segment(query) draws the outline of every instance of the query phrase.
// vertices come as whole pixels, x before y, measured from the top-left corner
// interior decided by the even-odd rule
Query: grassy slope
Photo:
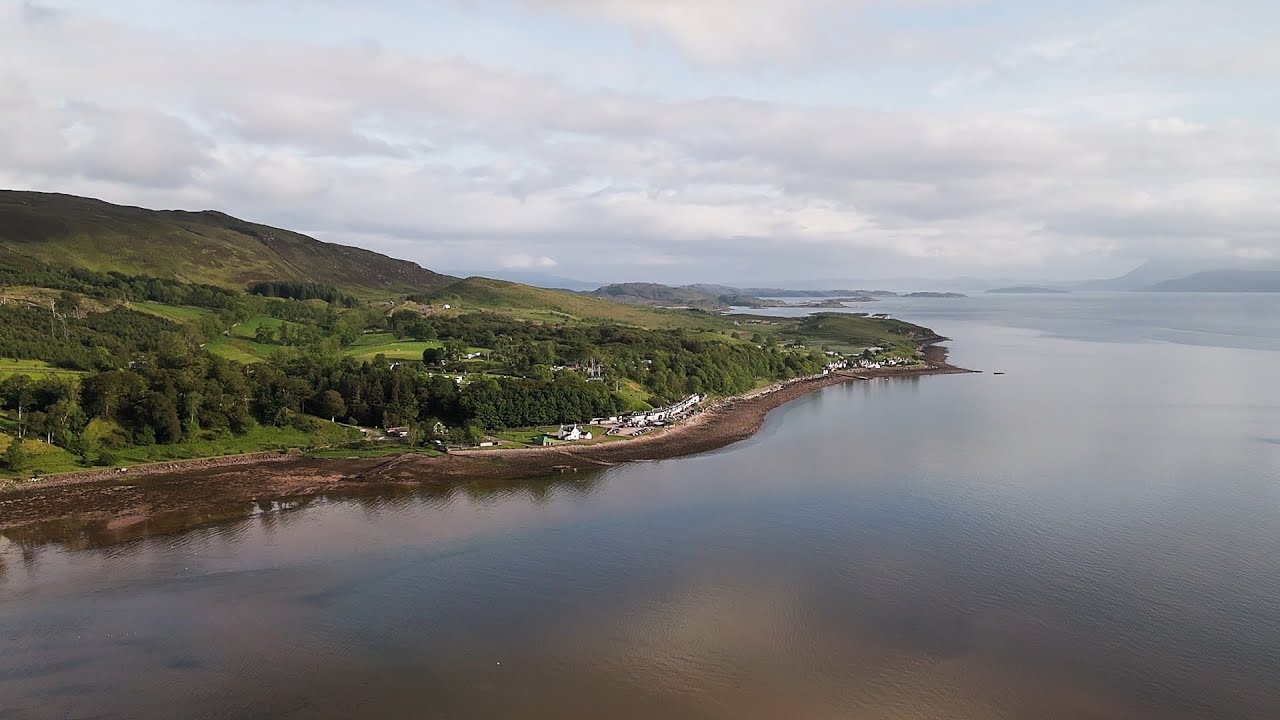
[[[0,358],[0,381],[12,375],[22,374],[35,378],[47,376],[74,378],[84,373],[78,371],[56,368],[43,361],[28,359]]]
[[[235,337],[247,339],[254,339],[259,327],[267,327],[277,334],[283,326],[288,326],[292,329],[301,328],[299,324],[263,315],[259,315],[250,318],[231,329],[231,334]]]
[[[346,349],[345,353],[362,360],[371,359],[381,353],[390,360],[420,360],[425,349],[439,347],[443,344],[438,341],[417,341],[410,339],[397,340],[391,333],[371,333],[365,335],[354,345]]]
[[[205,316],[213,314],[209,309],[169,305],[149,301],[147,302],[137,302],[130,304],[131,309],[160,317],[176,322],[181,323],[193,321]]]
[[[256,280],[287,279],[312,280],[366,295],[430,290],[454,279],[428,271],[410,262],[393,259],[367,250],[325,243],[298,233],[244,221],[216,212],[154,211],[68,195],[0,190],[0,247],[53,263],[97,270],[149,275],[240,288]]]
[[[890,319],[875,319],[854,314],[840,313],[818,313],[797,320],[779,331],[779,336],[816,347],[824,344],[835,350],[846,352],[860,350],[869,346],[880,346],[905,352],[912,352],[917,344],[912,335],[922,339],[932,333],[928,330],[902,321]]]
[[[522,319],[550,322],[582,321],[615,323],[653,328],[721,329],[725,322],[713,314],[697,312],[668,310],[614,302],[562,290],[553,290],[486,278],[472,277],[437,290],[433,295],[436,303],[450,303],[455,311],[484,310],[498,312]]]
[[[617,302],[655,306],[688,306],[714,310],[723,306],[717,296],[688,289],[653,283],[619,283],[604,286],[588,294],[599,298]]]
[[[533,287],[504,281],[472,277],[441,289],[434,294],[436,304],[450,303],[453,311],[488,310],[523,319],[551,322],[608,322],[652,328],[683,328],[717,333],[725,342],[743,342],[754,333],[772,334],[783,340],[806,343],[815,347],[825,344],[840,350],[860,349],[871,344],[907,350],[914,350],[915,342],[907,333],[929,334],[928,330],[897,320],[876,319],[853,314],[821,313],[801,318],[748,315],[725,315],[707,312],[663,309],[609,301],[577,293]]]
[[[206,349],[210,352],[226,359],[245,364],[261,362],[269,358],[276,348],[251,341],[232,337],[224,337],[207,344]]]

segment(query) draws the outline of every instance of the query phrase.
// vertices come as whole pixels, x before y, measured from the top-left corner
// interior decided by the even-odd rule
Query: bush
[[[17,473],[21,473],[27,468],[29,460],[29,454],[23,445],[23,441],[13,437],[3,456],[4,466],[11,471]]]
[[[309,432],[315,431],[327,425],[316,418],[298,413],[291,413],[289,419],[289,425],[300,431]]]

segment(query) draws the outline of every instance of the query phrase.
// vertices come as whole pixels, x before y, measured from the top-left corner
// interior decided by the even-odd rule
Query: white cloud
[[[505,255],[498,258],[498,263],[500,267],[512,269],[547,268],[555,267],[558,263],[552,258],[545,256],[536,256],[525,253],[514,253],[516,254]]]
[[[521,0],[537,8],[549,8],[587,18],[598,19],[630,29],[646,42],[665,40],[696,61],[716,65],[742,64],[760,66],[811,62],[818,59],[853,55],[864,57],[887,54],[915,54],[920,45],[879,22],[867,11],[882,8],[917,8],[923,6],[972,5],[980,0],[751,0],[747,2],[740,0]]]
[[[118,202],[218,209],[371,246],[435,266],[549,268],[591,277],[642,266],[681,280],[802,276],[817,267],[958,272],[997,268],[1053,269],[1068,261],[1174,252],[1267,257],[1279,249],[1280,127],[1267,112],[1228,120],[1197,115],[1194,92],[1158,86],[1100,87],[1044,105],[1040,88],[1009,105],[938,105],[920,88],[922,104],[784,101],[713,93],[684,100],[618,87],[588,87],[474,58],[445,57],[391,43],[282,39],[267,46],[228,34],[224,41],[189,53],[183,40],[68,8],[32,20],[21,8],[0,11],[0,184],[87,193]],[[806,2],[702,3],[545,0],[540,6],[660,33],[705,60],[730,63],[743,54],[788,60],[826,14],[865,9],[864,3]],[[1027,71],[1100,63],[1105,37],[1057,32],[1017,43],[1014,62],[992,62],[957,94],[983,96],[1018,83]],[[565,248],[608,247],[608,252],[561,252]]]

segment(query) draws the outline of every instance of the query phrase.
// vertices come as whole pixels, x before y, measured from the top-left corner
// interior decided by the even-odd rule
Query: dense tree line
[[[74,383],[51,378],[33,379],[25,375],[13,375],[0,382],[0,403],[13,411],[16,426],[14,436],[18,439],[32,437],[60,445],[82,456],[87,452],[87,445],[84,441],[83,430],[89,421],[79,403],[77,387]]]
[[[658,330],[607,324],[595,325],[546,324],[523,322],[493,313],[476,313],[454,316],[421,314],[410,311],[398,311],[388,318],[388,327],[418,339],[441,339],[447,348],[450,342],[491,349],[501,364],[512,371],[527,374],[549,366],[564,366],[595,362],[602,364],[612,377],[637,381],[661,401],[669,401],[692,392],[730,394],[748,390],[761,378],[782,379],[819,372],[827,361],[821,353],[784,352],[772,347],[730,341],[724,337],[680,329]],[[429,364],[439,353],[429,350],[433,358],[423,357]]]
[[[79,370],[95,370],[113,368],[126,363],[133,354],[159,351],[168,343],[181,342],[181,328],[169,320],[122,308],[78,317],[24,304],[9,303],[0,306],[0,357],[44,360],[57,367]]]
[[[101,448],[106,452],[126,446],[177,443],[205,432],[243,434],[259,422],[278,425],[293,424],[308,428],[316,421],[299,414],[315,394],[304,380],[290,377],[270,364],[246,366],[213,356],[191,344],[179,345],[141,356],[126,367],[85,374],[74,380],[47,378],[35,380],[25,375],[14,375],[0,382],[0,402],[16,421],[14,437],[39,439],[65,448],[85,459],[89,448],[83,432],[94,417],[111,422],[114,430],[100,439]]]
[[[311,281],[276,280],[255,283],[249,286],[248,292],[254,295],[303,301],[317,299],[345,307],[355,307],[359,302],[354,296],[343,293],[333,286]]]
[[[310,393],[289,396],[298,403],[290,407],[323,417],[331,416],[334,398],[326,393],[334,391],[351,420],[363,425],[408,425],[425,420],[438,420],[448,425],[478,424],[487,428],[515,427],[584,420],[621,411],[623,403],[604,383],[589,382],[577,373],[559,373],[550,378],[488,377],[460,384],[452,376],[432,373],[414,365],[381,361],[359,362],[351,358],[329,359],[307,355],[285,362],[281,377],[299,381]]]
[[[373,426],[406,426],[422,428],[426,438],[437,424],[460,431],[457,438],[474,439],[480,429],[552,424],[564,421],[582,421],[620,411],[623,403],[605,386],[568,372],[547,380],[501,377],[460,384],[451,376],[430,373],[412,364],[388,364],[381,358],[362,363],[347,357],[301,356],[277,365],[266,363],[244,366],[189,348],[145,355],[127,367],[82,375],[75,381],[14,375],[0,382],[0,402],[16,421],[15,437],[41,440],[63,447],[86,460],[111,461],[90,457],[85,431],[93,417],[112,422],[113,431],[100,438],[100,454],[131,445],[172,444],[209,432],[243,434],[259,423],[281,426],[318,422],[309,415]]]
[[[146,276],[135,276],[117,272],[102,273],[75,267],[55,267],[28,258],[10,257],[11,262],[0,264],[0,296],[6,286],[33,286],[76,293],[108,302],[133,301],[153,301],[169,304],[218,309],[233,308],[242,296],[236,291],[212,285],[188,283]]]

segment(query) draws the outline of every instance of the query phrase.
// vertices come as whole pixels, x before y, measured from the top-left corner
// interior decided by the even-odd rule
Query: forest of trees
[[[671,401],[692,392],[730,394],[746,391],[760,378],[788,378],[820,371],[826,361],[822,354],[789,352],[681,329],[657,330],[609,324],[587,325],[553,325],[523,322],[495,313],[475,313],[452,316],[434,315],[424,316],[411,311],[398,311],[388,318],[388,327],[395,333],[417,339],[437,339],[444,342],[444,359],[448,361],[450,340],[464,346],[487,347],[503,367],[520,374],[535,374],[538,368],[596,362],[606,366],[613,377],[637,381],[659,401]]]
[[[333,286],[309,281],[278,280],[253,283],[247,288],[250,294],[268,297],[283,298],[305,301],[317,299],[345,307],[353,307],[358,304],[358,299],[351,295],[343,293]]]
[[[67,302],[62,302],[63,311],[16,303],[0,304],[0,357],[41,360],[62,368],[77,370],[102,370],[118,367],[137,354],[159,352],[166,341],[181,341],[170,336],[180,335],[180,328],[169,320],[121,308],[99,313],[86,313],[80,316],[72,315]]]
[[[132,276],[117,272],[103,273],[72,267],[57,267],[19,256],[6,256],[6,263],[0,265],[0,296],[8,286],[37,287],[64,291],[106,301],[153,301],[167,304],[219,309],[233,308],[244,294],[229,289],[211,285],[189,283],[144,276]]]

